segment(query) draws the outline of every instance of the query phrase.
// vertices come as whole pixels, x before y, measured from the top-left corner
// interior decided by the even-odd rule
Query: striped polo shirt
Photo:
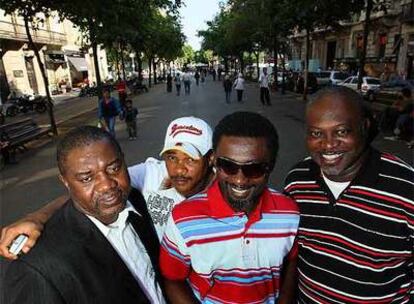
[[[256,209],[248,216],[241,212],[234,212],[224,200],[216,181],[206,192],[195,196],[175,206],[173,210],[163,238],[160,259],[161,271],[166,278],[173,280],[181,280],[188,279],[197,298],[203,303],[276,303],[279,293],[281,268],[285,257],[296,257],[297,250],[294,242],[299,222],[299,215],[297,206],[293,200],[273,190],[266,188],[263,193]]]
[[[319,167],[309,158],[301,162],[290,171],[286,179],[285,192],[298,203],[301,214],[301,220],[298,236],[299,303],[354,303],[363,304],[402,303],[414,303],[414,262],[413,258],[414,238],[414,173],[414,169],[393,155],[371,150],[367,161],[357,176],[336,200],[321,176]]]

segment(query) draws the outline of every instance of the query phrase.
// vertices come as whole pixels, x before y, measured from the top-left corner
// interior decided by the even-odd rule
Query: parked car
[[[319,86],[322,87],[328,85],[336,85],[341,82],[342,82],[351,75],[345,72],[332,70],[333,71],[323,71],[314,73],[317,79],[318,83]]]
[[[362,79],[361,89],[359,93],[364,97],[371,101],[373,100],[374,92],[375,89],[379,88],[379,87],[381,83],[380,79],[372,77],[364,76]],[[346,79],[342,82],[337,85],[341,86],[345,86],[352,89],[356,91],[358,91],[358,76],[351,76]]]
[[[382,103],[388,105],[392,105],[401,95],[401,91],[403,88],[407,88],[411,90],[414,96],[414,80],[402,80],[398,79],[382,83],[378,88],[374,90],[373,95],[372,101]]]

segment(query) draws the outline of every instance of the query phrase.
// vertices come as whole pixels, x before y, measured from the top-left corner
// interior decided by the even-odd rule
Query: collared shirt
[[[301,210],[301,221],[298,235],[299,255],[298,263],[299,281],[299,303],[362,303],[366,304],[405,303],[414,303],[414,261],[413,257],[414,241],[414,169],[393,155],[371,150],[366,162],[356,177],[336,199],[323,179],[318,165],[309,158],[301,162],[290,171],[286,180],[285,192],[295,199]]]
[[[117,219],[113,224],[105,225],[95,218],[91,216],[87,216],[98,228],[108,240],[117,252],[128,268],[133,276],[142,288],[152,303],[165,303],[160,286],[159,285],[155,278],[155,273],[151,263],[151,261],[145,248],[131,224],[127,220],[129,211],[139,214],[128,200],[125,209],[120,212]]]
[[[268,88],[268,84],[269,80],[268,79],[268,75],[263,73],[262,72],[259,78],[260,87]]]
[[[299,214],[296,204],[289,198],[275,191],[266,188],[260,198],[257,208],[248,217],[244,212],[234,212],[224,199],[216,181],[206,192],[196,195],[174,207],[162,243],[160,262],[161,271],[165,277],[174,280],[181,280],[188,279],[197,298],[204,303],[276,303],[279,293],[280,273],[284,258],[290,254],[294,256],[296,252],[294,243],[299,221]]]

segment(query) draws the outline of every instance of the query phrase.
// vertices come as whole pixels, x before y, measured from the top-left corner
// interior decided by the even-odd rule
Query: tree
[[[23,17],[29,48],[33,50],[39,66],[45,87],[46,95],[47,97],[48,113],[50,120],[51,128],[54,134],[57,135],[57,128],[54,116],[53,107],[54,105],[50,94],[48,78],[44,64],[41,59],[38,47],[34,41],[30,30],[36,31],[40,23],[44,22],[44,18],[50,14],[49,1],[45,0],[28,0],[24,1],[14,0],[0,0],[0,7],[4,9],[6,14],[16,14]]]

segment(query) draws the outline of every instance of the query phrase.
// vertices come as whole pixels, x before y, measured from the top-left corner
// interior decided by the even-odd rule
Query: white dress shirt
[[[145,293],[152,303],[166,303],[163,297],[161,289],[155,278],[155,274],[151,262],[150,258],[145,248],[131,224],[127,222],[129,211],[132,211],[139,214],[128,200],[125,209],[119,213],[118,219],[114,223],[107,225],[104,224],[92,216],[87,216],[97,227],[103,234],[115,249]]]

